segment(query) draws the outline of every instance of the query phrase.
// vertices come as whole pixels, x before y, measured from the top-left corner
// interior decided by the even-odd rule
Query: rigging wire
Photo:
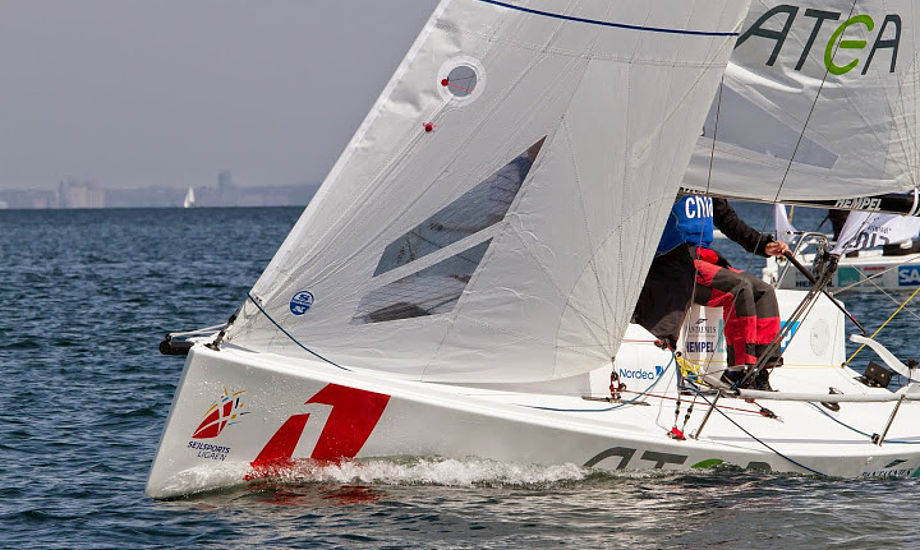
[[[900,303],[894,296],[894,295],[876,283],[872,279],[875,277],[868,277],[864,282],[870,282],[878,291],[891,300],[894,304],[899,305]],[[909,309],[906,311],[916,319],[920,321],[920,315]]]
[[[870,434],[846,423],[835,417],[826,411],[820,406],[813,403],[808,404],[817,409],[821,413],[841,426],[865,437],[871,439],[874,434]],[[909,445],[920,444],[920,440],[895,440],[885,439],[884,443],[901,444]]]
[[[724,70],[720,80],[716,102],[715,116],[713,126],[713,136],[707,175],[706,190],[707,197],[711,188],[711,184],[715,152],[718,135],[719,124],[724,86],[725,75]],[[708,370],[708,367],[714,363],[714,359],[718,346],[716,345],[708,354],[703,370]],[[727,346],[724,335],[724,323],[720,327],[716,337],[717,344],[721,340]],[[684,338],[686,341],[689,328],[685,322],[681,324],[684,328]],[[693,296],[696,292],[698,283],[695,272],[693,286]],[[703,236],[701,231],[698,246],[701,246]],[[722,372],[725,372],[729,366],[727,362]],[[723,310],[723,320],[728,316]],[[734,300],[731,306],[734,309]]]
[[[725,412],[708,399],[702,393],[697,391],[698,395],[723,417],[752,439],[766,448],[778,456],[799,467],[813,474],[823,477],[831,477],[820,471],[810,467],[777,450],[766,442],[756,436],[746,429],[733,419]]]
[[[855,288],[868,282],[873,284],[877,288],[883,292],[887,296],[897,303],[889,292],[885,291],[884,288],[876,284],[873,280],[879,278],[895,269],[908,264],[917,259],[918,257],[910,256],[902,262],[895,264],[888,268],[880,272],[867,276],[860,271],[860,275],[864,278],[863,279],[840,288],[833,293],[835,296]]]
[[[717,407],[722,409],[759,417],[764,417],[760,410],[748,409],[745,408],[719,404]],[[650,393],[646,390],[642,392],[635,392],[628,390],[621,390],[621,393],[629,394],[644,395],[650,398],[658,399],[664,401],[676,401],[677,398],[662,394]]]
[[[779,201],[779,197],[784,186],[791,171],[794,160],[803,141],[806,130],[816,108],[817,104],[830,73],[830,68],[826,69],[811,106],[803,124],[802,129],[791,154],[779,186],[772,202],[775,206]],[[847,19],[852,18],[858,0],[854,0]],[[836,43],[831,59],[833,58],[839,50],[842,39]]]
[[[188,331],[174,332],[169,332],[167,336],[176,337],[192,336],[202,334],[214,334],[223,329],[227,328],[227,322],[215,325],[196,329]]]
[[[601,409],[568,409],[551,407],[527,405],[522,405],[529,408],[557,412],[606,412],[618,409],[634,403],[644,396],[656,386],[660,380],[662,380],[667,372],[674,363],[674,357],[672,353],[672,359],[664,368],[661,374],[644,390],[631,399],[613,406]]]
[[[289,332],[284,328],[268,313],[254,296],[249,292],[247,292],[247,297],[271,323],[292,341],[301,348],[319,359],[332,365],[342,370],[351,372],[352,370],[338,364],[331,360],[315,352],[300,342]]]
[[[869,338],[873,338],[880,333],[883,328],[920,292],[920,287],[918,287],[889,317]],[[851,362],[856,355],[867,345],[864,343],[847,359],[847,363]]]

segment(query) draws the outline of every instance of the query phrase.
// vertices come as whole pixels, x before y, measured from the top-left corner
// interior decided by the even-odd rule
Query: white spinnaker
[[[740,0],[584,0],[562,3],[551,0],[443,0],[317,194],[252,291],[265,314],[248,301],[227,338],[252,350],[306,357],[301,345],[341,365],[379,370],[425,380],[486,383],[544,381],[586,372],[610,361],[628,324],[638,293],[747,6]]]
[[[917,186],[917,172],[920,167],[920,119],[920,79],[917,50],[920,45],[920,11],[915,0],[816,0],[806,4],[775,1],[754,0],[696,149],[683,186],[687,188],[719,195],[760,200],[829,199],[908,190]],[[840,74],[827,70],[829,66],[845,68],[856,60],[856,66]]]

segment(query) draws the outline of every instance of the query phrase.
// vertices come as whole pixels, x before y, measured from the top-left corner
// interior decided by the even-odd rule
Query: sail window
[[[442,79],[441,84],[452,96],[460,98],[466,97],[473,93],[476,87],[478,81],[478,77],[476,71],[473,67],[466,65],[461,65],[452,69],[446,77]]]
[[[454,308],[489,246],[491,239],[475,246],[415,273],[376,289],[361,300],[352,322],[354,324],[365,324],[427,316],[450,312]]]
[[[800,136],[800,131],[792,128],[729,87],[723,86],[721,100],[713,103],[704,127],[703,136],[724,143],[787,161],[792,160],[794,155],[795,162],[827,169],[832,169],[838,160],[838,155],[805,136]],[[718,129],[716,129],[717,111],[720,111]],[[751,132],[750,128],[757,128],[757,132]]]
[[[448,102],[455,106],[468,105],[482,95],[486,82],[486,73],[483,65],[477,58],[461,55],[449,59],[444,62],[436,74],[438,92],[444,101]]]
[[[388,245],[385,249],[374,272],[374,276],[382,274],[432,253],[501,221],[508,211],[530,170],[545,141],[544,137],[475,187]]]

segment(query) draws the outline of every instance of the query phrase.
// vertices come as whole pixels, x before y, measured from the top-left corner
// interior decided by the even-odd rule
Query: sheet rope
[[[717,406],[698,390],[691,388],[695,393],[727,420],[734,425],[746,435],[772,452],[776,455],[801,468],[813,474],[823,477],[829,477],[829,476],[790,457],[777,450],[764,441],[759,438],[743,427],[718,406]]]
[[[558,412],[606,412],[618,409],[634,403],[644,396],[648,395],[651,390],[657,385],[659,381],[663,379],[665,375],[674,363],[674,357],[672,353],[672,359],[664,368],[661,374],[644,390],[636,394],[636,396],[628,400],[606,408],[600,409],[567,409],[550,407],[526,405],[529,408]]]

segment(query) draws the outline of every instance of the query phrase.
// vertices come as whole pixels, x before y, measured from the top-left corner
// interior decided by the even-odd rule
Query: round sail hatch
[[[445,100],[455,102],[469,102],[480,96],[485,83],[485,73],[481,64],[478,60],[465,56],[454,58],[443,64],[438,75],[438,88],[441,95]]]
[[[477,76],[476,72],[473,68],[466,65],[461,65],[454,68],[442,81],[442,86],[446,87],[449,93],[455,97],[465,97],[471,94],[475,89],[477,82]]]

